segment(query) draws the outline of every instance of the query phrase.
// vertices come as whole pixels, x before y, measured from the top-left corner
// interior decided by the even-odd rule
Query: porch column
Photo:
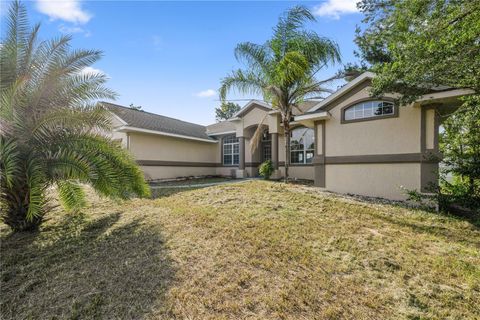
[[[325,120],[320,121],[316,121],[314,124],[315,128],[315,155],[313,160],[314,170],[314,185],[319,187],[326,188],[326,178],[325,155]]]
[[[271,154],[273,166],[276,171],[278,168],[278,133],[271,133]]]
[[[244,170],[245,168],[245,138],[243,137],[239,137],[239,170]]]

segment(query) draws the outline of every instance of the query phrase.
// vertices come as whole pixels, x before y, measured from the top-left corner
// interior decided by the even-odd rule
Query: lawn
[[[251,181],[178,192],[155,200],[136,200],[116,203],[92,196],[90,206],[80,214],[65,214],[58,209],[48,216],[48,221],[38,235],[21,234],[11,235],[5,226],[1,225],[1,307],[2,319],[341,319],[480,319],[480,223],[391,205],[369,203],[318,192],[312,187],[260,181]]]

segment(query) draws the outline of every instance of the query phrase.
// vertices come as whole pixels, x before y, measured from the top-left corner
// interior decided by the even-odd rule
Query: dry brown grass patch
[[[81,215],[74,216],[54,213],[39,235],[12,235],[2,226],[2,287],[1,310],[4,318],[57,318],[234,319],[415,319],[460,319],[480,317],[480,232],[478,226],[462,220],[399,207],[348,200],[317,192],[312,188],[259,181],[180,192],[157,200],[135,200],[118,204],[98,199]]]

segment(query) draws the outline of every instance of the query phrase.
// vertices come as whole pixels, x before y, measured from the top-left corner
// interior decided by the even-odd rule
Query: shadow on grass
[[[121,214],[117,212],[105,215],[93,221],[86,221],[86,217],[81,215],[69,215],[61,222],[46,228],[38,234],[16,234],[2,238],[1,281],[2,292],[0,309],[2,319],[137,319],[145,317],[153,308],[162,308],[165,293],[173,279],[175,271],[164,247],[164,239],[158,230],[149,229],[136,220],[125,222],[120,222]]]

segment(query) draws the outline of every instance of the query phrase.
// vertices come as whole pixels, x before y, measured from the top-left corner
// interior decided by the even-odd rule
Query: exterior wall
[[[268,112],[259,108],[254,108],[244,115],[242,119],[243,127],[245,129],[249,127],[254,125],[258,125],[265,117]],[[266,124],[268,123],[268,119],[265,119],[264,122]]]
[[[316,156],[314,160],[315,185],[340,193],[347,193],[386,198],[396,200],[405,200],[406,196],[400,186],[421,191],[427,191],[426,185],[436,182],[438,163],[434,160],[428,160],[427,154],[438,149],[438,121],[433,107],[405,106],[398,107],[398,113],[388,118],[368,120],[361,120],[354,122],[343,122],[342,117],[343,109],[363,100],[369,100],[369,84],[363,85],[359,89],[332,103],[332,107],[327,107],[332,117],[328,120],[316,122]]]
[[[148,134],[129,132],[129,149],[143,170],[147,179],[160,179],[190,176],[194,176],[213,175],[217,174],[217,167],[220,162],[220,143],[212,143]]]
[[[385,198],[395,200],[405,200],[406,197],[400,187],[400,185],[408,189],[420,189],[420,163],[397,163],[377,164],[348,164],[326,165],[326,184],[327,190],[342,193],[346,193]]]
[[[215,168],[215,174],[218,175],[228,177],[235,177],[235,173],[237,169],[238,171],[238,167],[224,167],[220,166],[220,167]]]
[[[137,160],[177,161],[186,162],[215,163],[220,163],[220,158],[219,143],[211,143],[185,139],[150,134],[136,133],[130,132],[130,152],[134,155]]]
[[[355,101],[369,98],[369,87],[365,87],[360,91],[337,104],[331,111],[331,119],[326,122],[326,156],[346,156],[359,155],[382,154],[416,153],[420,152],[420,124],[421,108],[411,106],[399,107],[399,117],[372,120],[357,122],[341,123],[341,113],[342,108],[355,103]]]
[[[306,165],[302,166],[296,165],[292,166],[292,164],[289,168],[289,177],[294,178],[308,180],[314,180],[314,167],[310,165]]]

